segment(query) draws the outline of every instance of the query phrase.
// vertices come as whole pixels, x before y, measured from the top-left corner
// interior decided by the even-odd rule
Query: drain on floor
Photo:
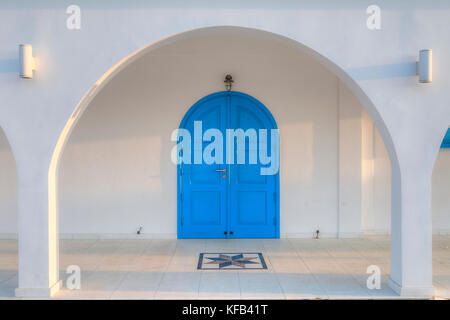
[[[264,259],[262,253],[200,253],[199,258],[198,265],[197,269],[206,270],[210,270],[247,269],[268,269]]]

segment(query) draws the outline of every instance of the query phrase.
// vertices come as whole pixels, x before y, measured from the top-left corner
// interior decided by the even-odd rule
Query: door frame
[[[264,113],[272,124],[272,129],[278,129],[276,121],[269,109],[265,105],[255,98],[245,93],[236,91],[220,91],[208,95],[195,102],[184,115],[180,123],[179,128],[182,129],[186,127],[186,124],[192,114],[204,103],[209,100],[224,96],[239,96],[251,100],[258,107],[260,112]],[[183,231],[181,223],[182,212],[181,191],[181,185],[182,181],[181,176],[181,164],[177,164],[177,237],[179,239],[184,239],[183,235]],[[280,182],[279,184],[281,165],[280,159],[277,159],[279,165],[279,169],[276,175],[275,180],[276,199],[275,200],[275,215],[276,219],[275,234],[274,238],[279,239],[280,237]],[[277,156],[281,157],[281,151]],[[177,142],[178,144],[178,137]]]

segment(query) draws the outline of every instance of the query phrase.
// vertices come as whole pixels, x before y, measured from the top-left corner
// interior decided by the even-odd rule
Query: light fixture
[[[19,74],[21,78],[24,78],[29,79],[33,78],[33,69],[34,71],[36,66],[35,63],[35,59],[32,54],[32,45],[28,44],[20,44],[19,47],[19,56],[20,72]]]
[[[226,75],[224,82],[225,83],[225,87],[227,91],[230,91],[232,87],[232,83],[234,82],[231,75],[227,74],[229,75]]]
[[[432,81],[432,50],[430,49],[423,49],[425,50],[420,50],[419,55],[419,60],[417,64],[417,73],[419,76],[419,82],[422,83],[431,83]]]

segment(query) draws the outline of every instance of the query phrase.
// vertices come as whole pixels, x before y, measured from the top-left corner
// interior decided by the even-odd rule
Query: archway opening
[[[364,190],[363,123],[369,121],[374,133],[380,122],[375,109],[350,79],[336,67],[325,66],[324,57],[318,57],[319,62],[311,57],[317,54],[289,40],[269,33],[239,28],[213,28],[176,36],[143,50],[105,75],[80,103],[61,136],[52,163],[50,177],[58,178],[60,228],[61,238],[92,239],[83,243],[63,242],[61,267],[78,262],[67,260],[63,250],[86,252],[101,250],[105,243],[95,239],[115,239],[105,252],[119,252],[117,259],[127,266],[130,251],[135,259],[146,259],[149,264],[154,263],[161,246],[177,251],[176,238],[177,216],[177,170],[170,158],[174,144],[171,135],[190,106],[200,98],[223,89],[223,76],[228,73],[233,74],[236,90],[250,94],[270,108],[280,130],[280,236],[288,239],[290,253],[301,250],[303,243],[308,243],[308,249],[317,253],[334,252],[344,243],[349,255],[356,253],[361,264],[358,270],[353,269],[342,260],[334,260],[328,266],[347,275],[344,279],[362,295],[370,295],[369,291],[361,288],[360,277],[352,277],[347,274],[364,275],[370,262],[357,247],[364,232],[363,222],[371,219],[368,215],[378,214],[377,210],[368,211],[363,216]],[[389,260],[389,239],[375,244],[369,240],[370,249],[382,247],[382,271],[387,275]],[[249,245],[265,251],[275,266],[279,260],[279,254],[271,242]],[[294,263],[312,266],[311,278],[321,277],[314,259],[302,258]],[[320,238],[359,238],[336,243],[309,241],[314,236]],[[393,156],[392,142],[386,137],[387,132],[383,126],[379,131],[386,144],[387,155]],[[191,253],[207,249],[211,242],[200,242],[185,250]],[[118,281],[133,282],[133,274],[121,273]],[[287,286],[299,276],[295,274],[284,278],[282,285]],[[97,266],[108,269],[112,266],[96,260]],[[161,267],[171,269],[170,261],[164,260]],[[320,283],[316,283],[314,294],[320,295]],[[192,265],[198,257],[188,256],[187,261]],[[56,201],[50,201],[51,209],[56,210]],[[163,282],[167,275],[151,274],[156,278],[160,275]],[[192,279],[202,280],[193,272]],[[233,245],[225,244],[220,251]],[[364,106],[369,112],[363,115]]]
[[[450,298],[450,242],[450,128],[445,133],[433,170],[432,179],[432,200],[433,246],[433,282],[436,292],[436,296],[446,298]]]
[[[17,271],[18,267],[17,228],[18,212],[17,205],[17,171],[14,156],[4,131],[0,127],[0,220],[0,298],[14,297],[14,290],[18,284]]]

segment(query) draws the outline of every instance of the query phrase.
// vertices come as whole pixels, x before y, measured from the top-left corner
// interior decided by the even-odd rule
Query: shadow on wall
[[[15,238],[17,235],[17,218],[18,220],[17,211],[18,211],[17,204],[17,172],[14,157],[6,136],[0,127],[0,238]]]

